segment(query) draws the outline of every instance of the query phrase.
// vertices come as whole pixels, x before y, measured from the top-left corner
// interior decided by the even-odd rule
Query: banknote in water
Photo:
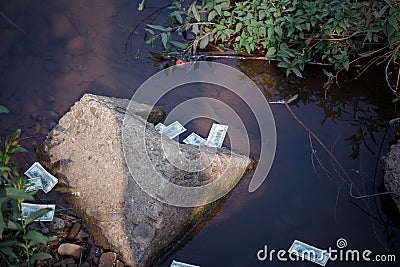
[[[164,132],[162,131],[167,127],[162,123],[161,122],[159,123],[155,126],[155,130],[160,133]]]
[[[220,124],[213,123],[211,129],[207,138],[206,145],[210,147],[214,147],[221,148],[227,132],[229,126]]]
[[[313,262],[318,264],[322,266],[325,266],[330,257],[330,254],[325,250],[320,249],[302,242],[297,240],[295,240],[289,249],[288,252],[296,255],[302,258]]]
[[[161,133],[167,137],[171,139],[175,138],[176,137],[180,134],[186,131],[186,127],[185,129],[178,121],[176,121],[166,127]]]
[[[58,179],[56,178],[44,169],[44,168],[39,162],[35,162],[25,173],[25,175],[32,179],[39,178],[41,179],[42,185],[42,190],[46,193],[47,193],[58,183]]]
[[[28,186],[25,190],[25,192],[29,192],[41,189],[43,189],[43,187],[42,183],[41,178],[32,178],[34,179],[29,179],[27,180],[28,184]]]
[[[172,265],[171,263],[170,267],[199,267],[201,266],[193,265],[189,264],[180,262],[173,260]]]
[[[205,139],[193,132],[190,135],[183,140],[184,143],[193,145],[198,146],[205,145],[206,141]]]
[[[25,203],[21,203],[21,208],[22,218],[20,219],[24,220],[32,213],[38,210],[46,208],[50,208],[53,209],[42,216],[35,220],[36,221],[52,221],[54,216],[55,209],[55,205],[53,204],[35,204]]]

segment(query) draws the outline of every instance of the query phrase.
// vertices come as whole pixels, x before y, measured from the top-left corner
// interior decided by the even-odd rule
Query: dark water
[[[145,23],[163,23],[166,11],[156,12],[162,1],[150,1],[144,12],[138,12],[136,1],[28,1],[2,0],[0,10],[27,33],[23,34],[0,16],[0,103],[8,107],[12,113],[0,117],[3,137],[17,128],[23,128],[23,144],[31,151],[17,161],[25,168],[36,160],[32,147],[41,142],[60,117],[86,92],[117,97],[130,98],[141,83],[159,70],[143,40],[143,25],[138,27],[129,46],[129,62],[123,53],[129,26],[134,26],[146,19]],[[393,214],[381,208],[381,198],[356,199],[350,196],[350,188],[343,184],[343,174],[317,142],[310,139],[307,132],[300,126],[283,105],[271,105],[274,114],[278,139],[275,160],[266,181],[259,190],[251,194],[247,190],[251,175],[247,176],[233,191],[222,207],[212,215],[199,231],[182,245],[162,266],[168,266],[173,259],[204,266],[317,266],[307,262],[279,262],[276,256],[263,262],[257,260],[257,252],[267,244],[269,250],[287,250],[295,239],[323,248],[336,248],[337,239],[346,238],[348,249],[372,250],[371,258],[377,254],[395,254],[400,250],[399,229],[393,226]],[[224,60],[219,61],[241,70],[257,83],[267,99],[277,99],[299,92],[299,99],[291,105],[293,111],[327,146],[349,173],[356,189],[351,193],[358,195],[377,193],[380,189],[382,177],[380,157],[386,153],[395,132],[391,129],[386,130],[388,120],[394,117],[395,107],[378,70],[371,70],[364,78],[325,92],[321,88],[325,80],[320,68],[309,68],[304,80],[287,79],[272,65],[251,61]],[[256,158],[260,152],[260,133],[249,111],[223,89],[202,85],[197,87],[179,88],[159,101],[160,106],[168,111],[189,98],[203,95],[220,99],[240,109],[249,132],[252,156]],[[396,263],[358,262],[334,261],[327,266],[397,266]],[[201,120],[188,126],[205,137],[211,121]],[[153,51],[161,51],[156,47]]]

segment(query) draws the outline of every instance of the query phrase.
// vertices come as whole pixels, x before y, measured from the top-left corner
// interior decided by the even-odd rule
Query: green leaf
[[[378,18],[382,17],[382,16],[385,12],[389,6],[387,5],[383,6],[383,8],[376,14],[376,18]]]
[[[191,9],[194,17],[198,22],[200,22],[200,18],[201,20],[199,12],[197,9],[196,5],[192,5]]]
[[[9,113],[9,110],[5,107],[2,105],[0,105],[0,113]]]
[[[222,9],[222,5],[217,5],[213,8],[217,11],[218,15],[222,16],[220,15],[222,15],[221,11]]]
[[[269,47],[267,52],[266,57],[271,57],[275,56],[276,52],[276,48],[274,47]]]
[[[280,62],[276,65],[279,67],[284,68],[288,68],[288,64],[285,62]]]
[[[390,16],[388,19],[389,24],[397,31],[399,30],[399,26],[398,25],[396,16]]]
[[[34,261],[40,261],[50,259],[53,257],[49,254],[44,252],[39,252],[35,254],[34,254],[30,260],[31,265],[32,264],[36,262]]]
[[[25,237],[28,240],[30,240],[29,245],[32,247],[38,244],[41,244],[46,245],[48,241],[49,238],[47,237],[35,230],[29,230]]]
[[[200,41],[199,46],[200,49],[204,49],[208,44],[209,41],[208,36],[203,37]]]
[[[178,22],[181,24],[183,23],[183,20],[181,15],[177,10],[175,13],[175,16]]]
[[[392,103],[397,103],[400,99],[400,98],[394,98],[392,101]]]
[[[9,151],[12,153],[26,152],[28,151],[24,148],[20,146],[18,146],[13,148]]]
[[[9,197],[13,199],[20,200],[34,200],[33,196],[28,193],[24,192],[24,190],[22,189],[13,188],[9,187],[11,188],[6,188],[6,193],[8,198]]]
[[[28,215],[28,216],[25,221],[25,224],[28,225],[32,223],[35,220],[41,217],[53,209],[49,208],[45,208],[36,211]]]
[[[146,26],[157,30],[164,31],[166,30],[166,28],[160,25],[151,25],[149,24]]]
[[[0,209],[0,238],[1,240],[2,236],[5,226],[5,224],[2,212]]]
[[[168,37],[166,33],[165,32],[161,34],[161,40],[165,50],[166,48],[167,50]]]
[[[299,71],[295,66],[292,70],[296,76],[301,77],[299,78],[303,78],[303,77],[300,71]]]
[[[241,22],[237,23],[235,27],[235,31],[238,32],[242,29],[243,24],[244,23]]]
[[[144,30],[148,32],[153,35],[156,33],[154,31],[148,28],[147,28]]]
[[[3,172],[11,171],[11,168],[8,166],[0,166],[0,171]]]
[[[12,221],[8,221],[8,225],[7,223],[6,228],[12,230],[16,230],[23,231],[23,228],[20,223],[17,223]]]
[[[170,14],[168,17],[168,26],[172,28],[173,26],[174,28],[173,20],[172,22],[172,17]]]
[[[16,254],[13,251],[11,247],[0,247],[0,251],[4,254],[5,254],[13,258],[17,258]]]
[[[274,28],[274,30],[277,34],[278,36],[282,37],[283,33],[282,28],[279,26],[278,26]]]
[[[170,44],[178,48],[182,49],[186,49],[188,45],[187,43],[183,43],[175,41],[170,41]]]
[[[209,13],[208,17],[208,21],[210,22],[217,16],[217,12],[214,10],[213,10]]]
[[[21,246],[22,243],[18,241],[14,240],[10,240],[6,241],[0,242],[0,247],[8,247]]]
[[[146,39],[146,44],[147,44],[153,47],[154,41],[156,38],[155,34],[154,36],[151,36],[147,41]]]

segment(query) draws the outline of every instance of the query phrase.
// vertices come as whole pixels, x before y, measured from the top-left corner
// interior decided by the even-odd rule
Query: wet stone
[[[76,235],[75,239],[82,240],[89,237],[89,236],[86,232],[81,229],[77,235]]]
[[[67,236],[68,239],[74,239],[78,234],[81,228],[81,223],[77,222],[78,223],[75,223],[69,232]]]
[[[101,255],[98,263],[98,267],[105,267],[114,266],[114,262],[115,262],[117,256],[116,253],[112,252],[106,252]]]
[[[85,250],[85,248],[81,246],[75,244],[69,243],[64,243],[60,245],[57,251],[59,255],[64,256],[70,256],[74,258],[75,259],[79,259],[84,252]]]
[[[146,177],[153,174],[147,170],[152,170],[151,165],[161,166],[159,172],[169,174],[172,182],[184,181],[190,186],[197,187],[198,173],[186,181],[183,176],[188,172],[176,172],[170,163],[164,163],[164,153],[160,145],[160,135],[154,130],[147,131],[148,135],[143,135],[143,128],[154,129],[154,126],[144,121],[152,107],[141,103],[135,103],[129,117],[119,110],[126,110],[130,103],[130,99],[119,99],[85,94],[59,122],[58,126],[53,129],[43,145],[48,148],[42,156],[51,166],[64,158],[72,161],[56,175],[67,177],[65,181],[71,191],[65,194],[66,202],[76,207],[77,215],[91,222],[87,229],[96,245],[117,251],[126,266],[151,266],[168,249],[187,233],[188,229],[202,218],[214,205],[209,205],[193,208],[181,208],[158,202],[147,194],[133,181],[132,176]],[[224,148],[219,150],[216,156],[214,150],[205,148],[207,157],[202,161],[207,164],[209,157],[215,158],[215,165],[220,167],[215,174],[210,167],[201,172],[212,181],[217,179],[221,173],[230,172],[228,183],[232,185],[238,181],[251,161],[246,156],[233,153]],[[130,172],[124,163],[127,159],[123,152],[122,124],[128,118],[130,141],[126,144],[131,150],[130,161],[144,168],[134,168],[134,174]],[[135,142],[139,138],[146,138],[146,144],[155,150],[151,164],[143,158],[142,142]],[[197,147],[183,146],[185,153],[194,157],[199,154]],[[113,259],[115,264],[116,254],[102,254],[100,249],[96,257],[102,255],[101,267],[104,263],[107,255]],[[164,140],[169,147],[175,146],[176,140]],[[79,125],[81,117],[86,120],[87,125]],[[96,258],[92,257],[92,263],[97,265]],[[80,136],[76,136],[77,131],[83,132]],[[81,192],[79,198],[75,192]],[[62,140],[55,145],[55,140]],[[99,114],[99,119],[93,114]],[[99,181],[99,174],[103,177]]]

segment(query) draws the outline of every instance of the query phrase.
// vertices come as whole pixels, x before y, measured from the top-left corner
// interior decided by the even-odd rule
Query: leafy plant
[[[155,40],[160,39],[163,46],[165,55],[169,57],[181,57],[187,59],[195,55],[199,49],[212,48],[222,50],[232,49],[239,52],[245,52],[250,55],[262,55],[264,59],[277,61],[279,67],[286,69],[287,76],[292,73],[299,77],[303,75],[305,64],[309,63],[332,66],[333,72],[325,71],[329,78],[326,87],[338,80],[338,76],[343,70],[347,70],[357,62],[362,62],[364,67],[360,69],[360,75],[372,64],[383,62],[398,66],[400,54],[400,2],[396,0],[364,1],[340,0],[303,1],[299,0],[272,0],[268,1],[256,0],[234,1],[226,0],[195,0],[188,4],[183,1],[174,1],[170,8],[167,26],[157,25],[147,25],[147,43],[152,46]],[[390,74],[388,70],[386,74],[389,86],[398,98],[398,78],[396,87],[390,84]]]
[[[42,260],[51,258],[50,254],[39,251],[39,245],[46,245],[49,240],[49,238],[34,230],[29,227],[34,221],[52,209],[42,209],[30,214],[25,220],[20,220],[21,216],[21,203],[26,200],[34,200],[32,194],[25,192],[26,184],[26,179],[20,176],[17,169],[10,163],[15,154],[26,151],[19,143],[21,130],[19,128],[15,133],[7,137],[5,141],[4,146],[0,151],[0,266],[14,266],[19,265],[24,262],[29,266],[37,260]],[[8,113],[8,109],[0,105],[0,113]]]

